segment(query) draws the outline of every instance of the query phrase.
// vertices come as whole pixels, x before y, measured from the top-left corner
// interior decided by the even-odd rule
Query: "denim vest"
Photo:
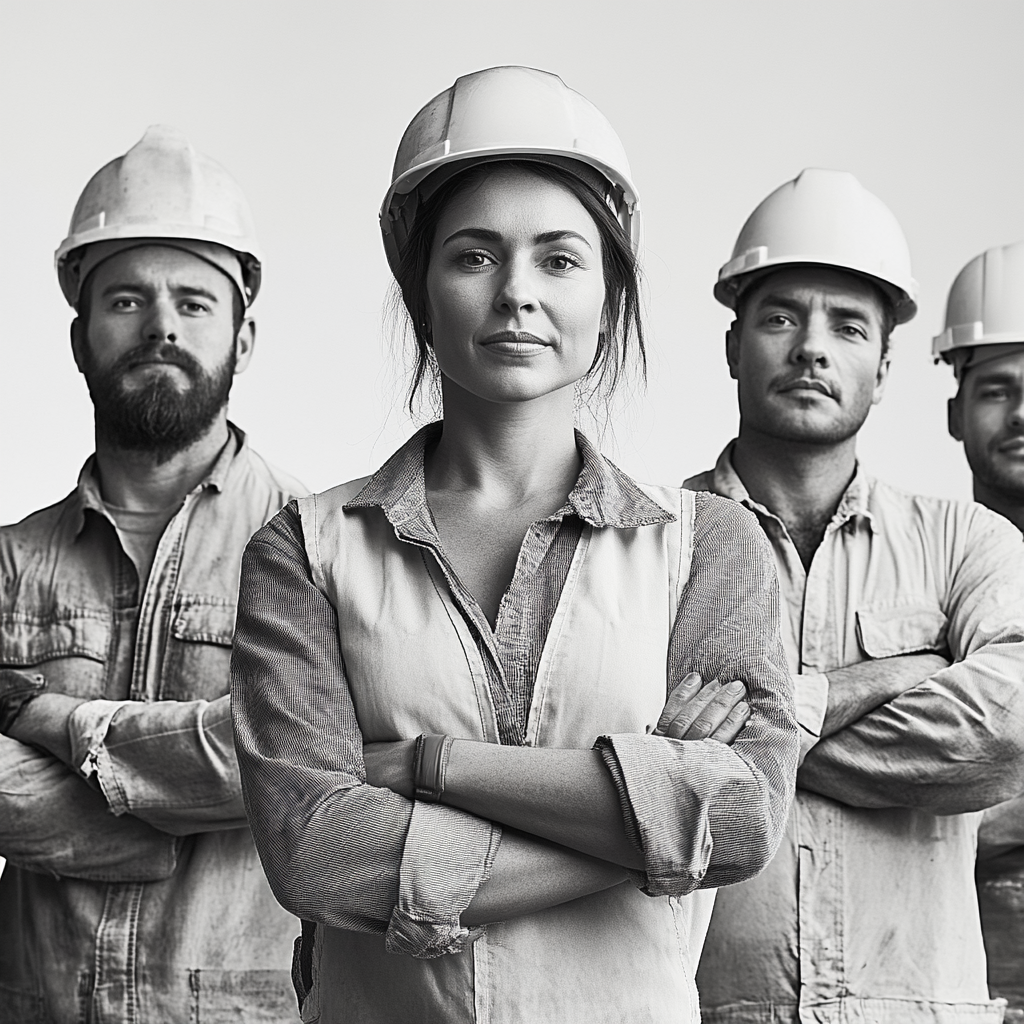
[[[513,1022],[698,1021],[699,1015],[694,975],[714,899],[713,889],[682,897],[647,897],[629,883],[547,910],[487,926],[468,950],[430,960],[387,954],[383,936],[318,926],[313,951],[313,986],[302,1007],[305,1021],[416,1022],[503,1024]],[[497,726],[481,652],[433,556],[414,543],[400,541],[384,515],[342,511],[363,484],[362,480],[298,501],[312,577],[335,605],[346,674],[362,734],[366,742],[395,740],[433,732],[498,743]],[[590,748],[600,734],[646,732],[655,725],[666,697],[666,651],[692,549],[693,497],[675,488],[644,488],[650,496],[677,517],[674,522],[629,530],[584,528],[548,634],[535,685],[526,736],[527,745]],[[415,884],[403,869],[401,887]]]

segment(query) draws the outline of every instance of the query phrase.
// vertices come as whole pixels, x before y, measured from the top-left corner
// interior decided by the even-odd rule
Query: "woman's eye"
[[[580,266],[579,260],[570,254],[560,253],[552,256],[548,259],[548,264],[550,268],[558,272],[562,272],[570,270]]]
[[[457,258],[457,262],[463,266],[470,269],[478,269],[487,265],[491,261],[487,254],[480,252],[468,252],[460,254]]]

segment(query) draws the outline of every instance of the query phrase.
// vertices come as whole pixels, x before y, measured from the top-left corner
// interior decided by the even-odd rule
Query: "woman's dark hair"
[[[414,414],[416,395],[433,370],[432,339],[428,328],[427,273],[437,225],[449,202],[497,170],[513,167],[567,189],[592,217],[600,235],[605,292],[604,327],[600,333],[595,358],[585,378],[588,394],[610,396],[633,358],[638,363],[642,380],[646,381],[646,355],[640,304],[640,269],[628,237],[600,194],[579,177],[562,167],[530,160],[505,160],[474,164],[450,177],[425,201],[418,212],[401,256],[396,278],[411,321],[417,345],[416,362],[406,404]]]

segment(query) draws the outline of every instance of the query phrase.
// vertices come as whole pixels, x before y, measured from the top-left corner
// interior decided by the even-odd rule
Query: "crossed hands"
[[[742,682],[736,681],[724,684],[716,680],[703,684],[701,677],[695,673],[689,673],[676,686],[670,694],[653,734],[677,739],[696,740],[711,738],[730,745],[737,737],[750,717],[750,705],[745,701],[746,689]]]

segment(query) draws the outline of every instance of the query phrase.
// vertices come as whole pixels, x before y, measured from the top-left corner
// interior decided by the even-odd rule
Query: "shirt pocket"
[[[105,696],[106,666],[111,636],[110,620],[108,613],[76,610],[59,610],[51,613],[13,612],[0,616],[0,666],[23,669],[31,668],[43,675],[50,690],[82,698],[91,699]]]
[[[216,596],[183,593],[175,599],[159,692],[160,699],[188,700],[213,700],[229,692],[230,661],[236,610],[234,601]]]
[[[857,639],[862,650],[869,658],[882,658],[905,654],[924,652],[944,653],[947,649],[947,619],[945,613],[933,603],[922,602],[893,605],[877,605],[857,610]]]

